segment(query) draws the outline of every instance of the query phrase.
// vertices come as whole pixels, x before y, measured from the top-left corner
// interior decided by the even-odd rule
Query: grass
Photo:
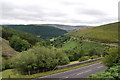
[[[68,64],[78,63],[80,61],[73,61]]]
[[[2,44],[1,42],[2,46],[1,44],[0,47],[2,47],[2,57],[4,58],[13,56],[19,53],[12,48],[10,46],[8,41],[2,38],[0,38],[2,40]]]
[[[88,28],[77,31],[71,32],[66,35],[68,35],[73,36],[78,38],[82,37],[96,41],[98,41],[108,43],[118,43],[119,39],[118,41],[118,24],[120,23],[112,23],[110,24],[103,25],[101,26]]]
[[[62,45],[62,49],[67,50],[71,50],[78,45],[78,41],[72,40],[71,40],[67,42]]]
[[[55,39],[56,38],[52,38],[51,40],[50,38],[50,41],[54,41]]]
[[[95,50],[99,53],[103,53],[106,46],[107,47],[106,45],[101,45],[101,44],[96,42],[92,42],[82,41],[83,45],[82,46],[83,51],[84,50],[86,54],[89,53],[90,50],[95,49],[97,49]]]
[[[82,67],[93,64],[99,62],[103,61],[102,60],[98,60],[98,61],[91,62],[89,63],[83,64],[76,66],[71,67],[63,69],[56,70],[52,71],[44,72],[31,75],[19,75],[19,72],[16,71],[16,69],[9,69],[2,72],[2,78],[9,78],[7,77],[14,78],[16,80],[16,78],[22,78],[22,80],[29,80],[31,78],[37,78],[50,75],[57,73],[58,73],[70,70]],[[13,80],[13,79],[12,78],[12,80]]]

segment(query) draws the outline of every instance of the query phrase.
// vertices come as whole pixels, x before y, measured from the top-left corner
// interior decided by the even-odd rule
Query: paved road
[[[43,80],[47,79],[48,80],[47,78],[53,78],[50,80],[54,80],[52,79],[57,78],[55,79],[59,78],[59,80],[62,80],[67,78],[71,79],[69,78],[86,78],[90,76],[90,75],[95,73],[98,72],[105,70],[107,67],[101,64],[101,62],[100,62],[98,63],[97,63],[87,66],[75,69],[63,72],[51,75],[43,77],[36,79],[32,79],[35,80],[39,80],[37,79],[42,80]]]

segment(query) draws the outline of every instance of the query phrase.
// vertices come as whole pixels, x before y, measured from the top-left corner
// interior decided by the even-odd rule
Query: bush
[[[120,53],[118,51],[118,47],[112,47],[114,48],[110,48],[108,52],[108,55],[106,55],[103,61],[103,63],[107,66],[113,66],[115,64],[119,64],[120,62]]]
[[[91,59],[90,58],[89,56],[84,56],[80,58],[79,57],[79,62],[87,60]]]

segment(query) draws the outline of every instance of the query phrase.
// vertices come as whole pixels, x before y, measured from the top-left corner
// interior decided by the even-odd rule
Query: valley
[[[3,35],[1,38],[2,40],[2,45],[1,47],[3,48],[2,53],[3,62],[1,66],[2,66],[3,71],[3,79],[8,78],[19,78],[27,78],[29,79],[34,78],[38,78],[46,76],[48,76],[44,78],[49,78],[49,75],[54,77],[51,78],[62,78],[63,74],[65,76],[63,77],[80,78],[92,78],[94,79],[90,79],[93,80],[98,77],[103,78],[109,77],[115,79],[120,77],[119,75],[111,75],[111,68],[116,68],[115,65],[119,67],[120,59],[120,55],[118,51],[119,46],[119,42],[118,35],[119,35],[118,30],[118,26],[119,22],[114,22],[116,23],[112,23],[94,27],[87,27],[84,29],[68,31],[61,29],[57,27],[51,27],[54,26],[49,24],[43,25],[37,25],[39,24],[34,25],[30,24],[31,25],[3,25],[1,30]],[[63,66],[69,64],[74,64],[74,62],[81,62],[83,61],[96,59],[101,57],[105,58],[104,59],[93,62],[88,63],[76,66],[70,67],[63,69],[53,70],[57,66]],[[84,68],[88,69],[83,71],[83,73],[94,69],[92,68],[95,67],[94,71],[90,72],[90,74],[85,73],[87,74],[82,75],[82,68]],[[113,69],[114,74],[117,74],[118,69],[117,68],[115,72]],[[97,73],[100,75],[94,74],[97,72],[101,72],[99,71],[103,71],[103,73]],[[88,66],[89,69],[85,68],[89,65],[93,67],[89,67]],[[72,75],[76,75],[76,77],[74,76],[69,76],[70,74]],[[102,64],[98,64],[99,62],[101,63],[102,61]],[[100,68],[97,68],[101,66],[104,66]],[[70,69],[73,72],[69,72]],[[67,73],[63,71],[68,71],[68,73]],[[58,75],[59,73],[61,71],[60,75]],[[92,66],[92,65],[96,65],[96,66]],[[78,76],[75,74],[79,74]],[[63,25],[58,25],[61,26]]]

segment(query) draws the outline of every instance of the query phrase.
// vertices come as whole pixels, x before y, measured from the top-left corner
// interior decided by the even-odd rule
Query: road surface
[[[51,75],[43,77],[42,77],[35,79],[31,79],[34,80],[55,80],[53,79],[58,80],[66,80],[68,77],[68,79],[75,78],[86,78],[90,76],[90,75],[95,73],[98,72],[105,70],[107,67],[101,64],[101,62],[97,63],[90,65],[75,69],[63,72],[58,73]]]

